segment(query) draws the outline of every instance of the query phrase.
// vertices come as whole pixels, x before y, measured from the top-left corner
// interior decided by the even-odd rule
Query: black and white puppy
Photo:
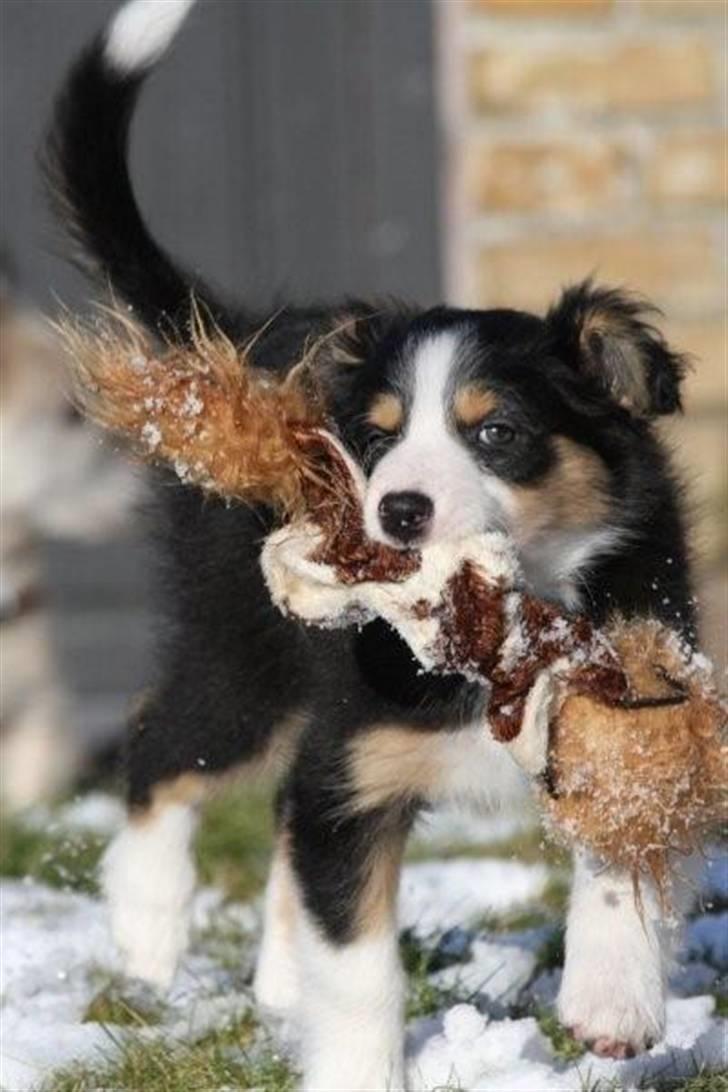
[[[308,630],[274,611],[258,568],[260,543],[272,523],[267,512],[206,501],[197,490],[166,480],[158,495],[165,546],[167,638],[161,643],[155,695],[131,730],[129,759],[129,823],[106,854],[104,876],[116,935],[131,973],[167,985],[185,945],[194,879],[191,849],[200,804],[221,776],[250,770],[277,752],[287,759],[278,799],[278,836],[267,897],[267,924],[255,983],[261,1004],[298,1008],[304,1027],[304,1087],[311,1089],[400,1089],[406,1086],[402,1045],[403,989],[397,946],[395,905],[402,848],[417,812],[447,799],[492,806],[523,791],[522,778],[506,752],[482,728],[483,693],[462,679],[422,676],[401,641],[381,622],[342,635]],[[513,534],[535,590],[601,621],[612,611],[663,618],[692,640],[693,620],[678,488],[651,421],[679,409],[683,363],[646,319],[648,310],[623,294],[585,284],[565,292],[545,318],[516,311],[410,310],[348,302],[336,307],[290,310],[262,330],[253,350],[260,366],[287,368],[319,334],[344,327],[321,350],[336,424],[344,441],[367,472],[366,527],[372,537],[395,545],[449,539],[498,526]],[[139,85],[180,26],[191,0],[133,0],[75,66],[59,101],[51,150],[56,180],[77,236],[101,272],[150,328],[185,327],[192,289],[222,329],[241,344],[264,326],[265,317],[227,308],[202,284],[178,270],[149,235],[133,199],[126,162],[128,127]],[[635,908],[630,881],[585,858],[575,864],[560,1017],[600,1053],[622,1056],[660,1037],[664,1019],[665,929],[654,894],[645,892],[643,921]]]

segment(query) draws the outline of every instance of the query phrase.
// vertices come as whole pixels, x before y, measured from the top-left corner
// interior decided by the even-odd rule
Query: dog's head
[[[684,362],[648,321],[650,308],[625,294],[584,284],[566,291],[545,318],[511,310],[469,311],[440,308],[417,314],[386,310],[353,315],[334,344],[334,408],[343,436],[368,473],[365,524],[371,538],[399,546],[411,546],[497,528],[510,532],[535,568],[546,558],[549,579],[566,579],[597,554],[611,550],[629,526],[624,465],[648,439],[650,418],[678,410]]]

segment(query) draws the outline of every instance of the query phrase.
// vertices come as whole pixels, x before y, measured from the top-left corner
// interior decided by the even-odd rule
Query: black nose
[[[424,494],[413,491],[391,492],[384,495],[379,504],[378,511],[381,524],[385,533],[405,544],[409,544],[422,535],[433,516],[434,506],[431,500]]]

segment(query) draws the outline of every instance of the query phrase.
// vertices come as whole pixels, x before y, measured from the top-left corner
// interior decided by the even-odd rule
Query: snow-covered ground
[[[415,1089],[454,1088],[500,1092],[580,1091],[602,1078],[627,1090],[668,1076],[691,1075],[700,1064],[717,1069],[726,1067],[726,1023],[715,1016],[713,995],[720,970],[728,967],[728,913],[701,914],[690,921],[679,966],[673,979],[665,1039],[649,1052],[629,1061],[611,1062],[586,1054],[570,1064],[559,1060],[533,1017],[512,1017],[530,1000],[550,1005],[558,988],[559,970],[537,971],[537,954],[545,939],[541,928],[503,933],[456,928],[538,900],[551,876],[545,864],[465,856],[446,861],[428,860],[406,865],[401,896],[401,920],[413,935],[428,938],[447,932],[442,945],[450,955],[430,977],[443,991],[443,1011],[412,1021],[408,1029],[409,1080]],[[82,1022],[89,1004],[117,969],[103,906],[91,897],[52,889],[31,881],[7,880],[0,884],[2,916],[1,1085],[4,1092],[35,1090],[50,1072],[74,1060],[97,1061],[111,1049],[108,1032],[100,1023]],[[254,954],[259,921],[257,907],[224,903],[219,893],[207,888],[196,901],[196,941],[166,1002],[162,1023],[129,1034],[190,1038],[249,1009],[251,1001],[246,983]],[[481,820],[470,827],[446,817],[436,821],[428,835],[437,846],[449,836],[458,844],[507,838],[519,827],[517,821]],[[110,832],[119,820],[119,808],[111,799],[98,796],[72,805],[53,820],[69,828]],[[218,929],[222,918],[241,939],[240,963],[233,971],[205,939],[212,925]],[[728,863],[724,858],[706,869],[703,892],[725,904],[728,897]]]

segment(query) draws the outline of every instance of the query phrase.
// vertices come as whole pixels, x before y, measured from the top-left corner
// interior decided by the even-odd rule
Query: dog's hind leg
[[[164,988],[170,985],[180,957],[187,947],[191,906],[196,882],[192,845],[205,788],[200,778],[185,774],[159,785],[152,791],[150,803],[144,807],[131,808],[126,825],[111,843],[102,861],[101,878],[110,913],[112,933],[123,957],[125,973]]]
[[[177,704],[171,707],[168,697],[157,697],[142,710],[131,727],[128,758],[129,816],[125,827],[110,844],[102,863],[102,886],[108,902],[113,936],[123,955],[125,972],[164,988],[171,983],[178,961],[187,946],[191,908],[196,880],[193,858],[193,842],[203,802],[227,781],[259,774],[269,762],[275,763],[287,740],[300,728],[300,718],[293,712],[275,721],[260,717],[254,722],[259,730],[257,736],[245,731],[247,723],[238,707],[228,723],[220,724],[203,705],[194,706],[190,695],[188,720],[183,719],[181,694],[176,692]]]

